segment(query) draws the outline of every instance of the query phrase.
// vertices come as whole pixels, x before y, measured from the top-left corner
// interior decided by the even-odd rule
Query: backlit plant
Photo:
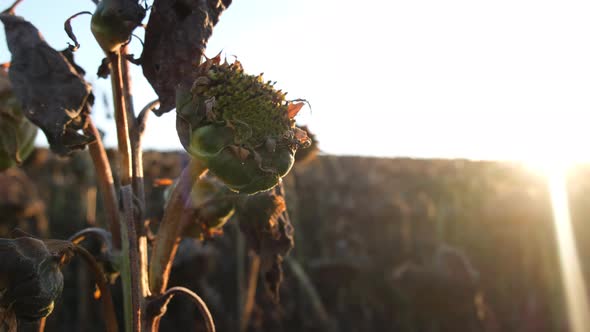
[[[144,22],[148,7],[143,0],[98,0],[89,27],[106,56],[99,68],[99,76],[111,78],[118,143],[118,182],[116,186],[99,133],[90,116],[94,98],[92,87],[84,78],[84,70],[74,62],[74,53],[80,46],[70,23],[77,13],[65,23],[65,31],[74,43],[61,52],[49,47],[36,27],[15,13],[19,1],[0,15],[12,59],[0,72],[0,170],[6,169],[21,162],[31,152],[37,127],[44,132],[54,153],[65,157],[87,148],[94,164],[108,219],[109,231],[97,228],[83,229],[66,240],[39,240],[28,234],[17,233],[14,239],[0,239],[0,321],[12,329],[16,320],[40,320],[50,314],[63,286],[62,266],[77,255],[88,262],[100,290],[107,331],[117,331],[118,325],[110,294],[111,283],[120,276],[123,290],[125,331],[155,331],[171,297],[179,294],[186,295],[198,305],[208,331],[214,331],[213,320],[205,304],[197,295],[185,288],[167,286],[172,262],[181,236],[204,238],[215,236],[234,212],[241,213],[240,222],[256,250],[263,258],[263,271],[276,293],[280,279],[280,263],[293,244],[292,233],[285,209],[281,191],[272,190],[291,169],[297,149],[309,146],[311,142],[304,131],[295,126],[294,118],[304,103],[286,100],[285,93],[275,89],[274,83],[246,73],[240,62],[221,61],[220,55],[210,59],[204,57],[206,43],[221,14],[230,5],[231,0],[194,1],[182,3],[182,8],[173,0],[154,0],[148,21]],[[146,211],[141,143],[148,115],[152,112],[159,116],[176,108],[178,137],[190,156],[190,161],[170,190],[162,219],[153,240],[148,244],[149,230],[144,216]],[[136,113],[131,98],[129,66],[139,64],[159,98]],[[128,52],[127,45],[134,30],[142,25],[146,28],[142,54],[135,60]],[[79,243],[86,237],[96,237],[103,245],[99,256],[91,256]],[[276,208],[256,214],[257,202],[267,199]],[[243,196],[256,193],[256,198],[249,200]]]

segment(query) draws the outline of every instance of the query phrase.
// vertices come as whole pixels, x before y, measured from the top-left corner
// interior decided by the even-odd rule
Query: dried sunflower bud
[[[139,5],[137,1],[133,0],[116,1],[110,0],[101,0],[98,4],[91,20],[91,28],[92,32],[102,49],[106,52],[111,52],[116,50],[130,39],[133,30],[140,25],[145,15],[145,9]]]
[[[263,82],[262,75],[255,76],[246,74],[238,60],[232,63],[222,62],[218,56],[202,63],[198,68],[198,74],[190,92],[179,92],[177,96],[177,130],[182,144],[189,153],[203,163],[232,190],[242,193],[250,194],[270,189],[278,183],[279,179],[287,174],[293,165],[295,152],[298,148],[309,145],[310,141],[305,132],[295,127],[294,117],[304,104],[285,101],[285,93],[275,90],[273,82]]]
[[[37,127],[27,120],[22,111],[19,103],[12,91],[12,86],[5,70],[0,69],[0,171],[4,170],[20,163],[30,155],[34,148],[34,143],[37,132]]]
[[[47,316],[52,312],[56,298],[60,295],[63,287],[63,276],[60,269],[73,255],[73,245],[67,241],[51,240],[43,241],[29,237],[22,237],[15,239],[0,239],[0,308],[13,311],[17,318],[25,320],[36,320]]]
[[[212,177],[205,177],[196,182],[191,190],[189,205],[186,213],[189,213],[193,222],[185,228],[185,235],[199,238],[210,236],[221,229],[234,213],[234,203],[237,195],[231,191],[218,180]]]
[[[193,237],[199,238],[210,235],[221,229],[234,213],[234,204],[239,195],[230,190],[219,180],[211,176],[204,176],[194,184],[190,193],[190,197],[185,208],[186,219],[187,223],[183,227],[183,235]],[[175,183],[168,188],[164,194],[166,200],[177,183]]]

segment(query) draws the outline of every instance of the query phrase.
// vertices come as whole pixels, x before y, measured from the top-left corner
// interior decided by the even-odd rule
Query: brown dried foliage
[[[75,150],[82,149],[95,138],[78,132],[85,126],[93,99],[90,85],[86,82],[78,71],[76,66],[71,64],[63,54],[50,47],[45,41],[40,33],[32,24],[21,17],[8,14],[0,14],[0,19],[4,24],[8,47],[12,55],[9,75],[15,94],[22,105],[25,116],[44,131],[53,151],[61,155],[66,155]]]
[[[264,276],[266,286],[276,302],[279,298],[279,288],[283,277],[282,266],[283,257],[294,247],[293,229],[287,213],[282,185],[278,185],[275,189],[250,196],[244,196],[241,203],[237,205],[237,211],[240,228],[247,240],[248,246],[256,252],[261,257],[261,272]]]
[[[175,108],[176,87],[182,86],[189,89],[196,77],[196,73],[194,69],[199,63],[201,58],[204,53],[207,41],[211,35],[214,26],[218,21],[222,12],[231,4],[231,0],[155,0],[150,16],[146,30],[144,48],[141,57],[141,63],[144,75],[157,93],[161,103],[160,108],[154,112],[161,115]]]

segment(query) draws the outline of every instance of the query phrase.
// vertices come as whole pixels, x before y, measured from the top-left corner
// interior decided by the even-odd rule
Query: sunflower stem
[[[154,245],[149,267],[149,286],[152,294],[163,294],[166,289],[173,259],[176,253],[180,237],[182,215],[187,203],[192,187],[199,177],[204,174],[207,169],[205,166],[195,159],[191,159],[189,163],[184,169],[181,174],[176,185],[172,191],[165,208],[164,215],[160,225]]]

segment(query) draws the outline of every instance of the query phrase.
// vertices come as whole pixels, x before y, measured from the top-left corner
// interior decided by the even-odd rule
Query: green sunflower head
[[[251,194],[272,188],[288,173],[293,164],[296,150],[310,145],[311,141],[304,131],[295,126],[294,118],[304,103],[295,103],[284,99],[286,94],[274,88],[274,83],[263,80],[262,74],[257,76],[246,74],[238,60],[232,63],[222,62],[218,56],[212,59],[208,59],[199,66],[197,76],[190,91],[179,91],[177,95],[177,128],[180,139],[188,153],[202,162],[232,190],[242,193]]]

